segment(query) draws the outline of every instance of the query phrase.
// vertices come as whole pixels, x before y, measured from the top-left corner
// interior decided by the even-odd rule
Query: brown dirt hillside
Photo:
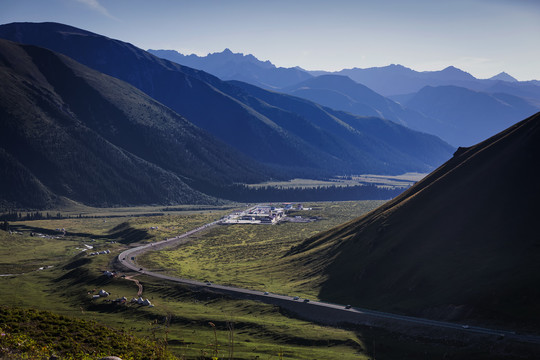
[[[540,112],[472,148],[459,148],[454,157],[406,192],[369,214],[306,241],[291,252],[292,258],[301,260],[316,272],[321,272],[327,277],[319,293],[322,299],[376,309],[432,318],[483,323],[538,330],[540,322],[540,209]]]

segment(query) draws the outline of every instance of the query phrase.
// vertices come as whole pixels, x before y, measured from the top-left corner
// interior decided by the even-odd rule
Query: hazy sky
[[[131,43],[143,49],[173,49],[183,53],[203,55],[229,48],[234,52],[249,53],[262,60],[269,60],[277,66],[298,66],[310,70],[336,70],[355,67],[361,68],[399,64],[418,70],[439,70],[452,64],[480,78],[488,78],[504,70],[519,80],[540,79],[540,0],[262,0],[0,0],[0,23],[53,21],[67,24]]]

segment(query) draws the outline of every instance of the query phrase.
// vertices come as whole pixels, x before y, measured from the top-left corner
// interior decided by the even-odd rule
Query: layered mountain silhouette
[[[237,98],[273,119],[286,130],[300,136],[309,144],[314,144],[318,147],[327,149],[332,156],[332,161],[336,164],[337,159],[344,159],[357,164],[363,164],[364,168],[377,166],[384,162],[385,172],[402,173],[414,163],[425,168],[425,165],[434,163],[445,156],[452,147],[434,136],[417,132],[388,120],[375,117],[362,117],[328,108],[301,98],[262,89],[246,83],[232,81],[230,82],[246,92],[237,94]],[[319,157],[317,161],[322,163],[325,159]],[[348,167],[353,173],[356,169]],[[308,124],[304,119],[310,119]]]
[[[426,86],[403,103],[407,108],[415,110],[431,118],[439,120],[438,127],[432,127],[430,132],[455,145],[471,146],[507,128],[517,122],[517,119],[522,119],[540,111],[540,106],[535,106],[533,102],[505,93],[486,93],[455,86],[444,86],[434,87]]]
[[[347,77],[339,75],[321,75],[282,90],[288,93],[306,98],[329,107],[353,113],[358,115],[383,117],[416,130],[436,135],[454,146],[469,146],[485,139],[503,130],[523,118],[540,111],[540,107],[530,100],[505,93],[486,93],[455,86],[424,87],[417,93],[400,98],[401,104],[380,95]],[[507,86],[514,86],[512,82]]]
[[[154,50],[150,49],[149,52],[161,58],[169,60],[179,64],[204,71],[214,75],[223,80],[237,80],[245,82],[261,87],[269,89],[276,89],[285,87],[299,82],[312,77],[308,72],[298,68],[289,68],[277,67],[269,61],[261,61],[249,54],[233,53],[231,50],[227,49],[220,53],[213,53],[206,56],[189,55],[185,55],[173,50]]]
[[[87,66],[125,81],[131,84],[249,157],[270,166],[281,176],[327,176],[346,173],[396,173],[406,171],[429,171],[447,159],[453,150],[449,145],[432,136],[423,135],[386,121],[355,117],[352,121],[356,124],[365,123],[367,127],[371,126],[371,132],[362,132],[344,121],[341,114],[323,115],[312,115],[321,107],[309,101],[298,102],[293,96],[278,96],[282,103],[294,103],[295,107],[285,108],[279,103],[272,103],[256,97],[257,88],[240,87],[240,83],[225,82],[212,75],[159,58],[129,44],[65,25],[53,23],[14,23],[0,26],[0,36],[14,41],[46,47],[64,54]],[[411,149],[423,149],[421,156],[412,155]]]
[[[369,214],[307,240],[290,252],[291,260],[306,263],[311,272],[326,278],[320,293],[321,299],[343,303],[350,303],[364,307],[437,319],[479,322],[537,331],[540,320],[540,290],[537,285],[540,281],[540,241],[536,225],[539,214],[540,189],[538,183],[540,172],[540,114],[537,114],[472,147],[459,149],[450,160],[398,197]]]
[[[356,115],[381,117],[416,130],[428,133],[440,133],[440,127],[444,126],[438,121],[413,110],[407,108],[386,97],[382,96],[365,86],[354,81],[348,77],[340,75],[321,75],[304,81],[283,89],[284,92],[311,100],[322,105],[338,110],[349,112]]]
[[[204,184],[219,186],[240,182],[260,181],[269,177],[261,166],[192,124],[185,119],[127,83],[88,68],[67,57],[42,48],[0,40],[0,123],[0,159],[2,174],[0,181],[0,197],[6,206],[41,208],[53,205],[64,197],[94,206],[148,204],[210,203],[218,201],[194,189]]]
[[[455,67],[451,66],[439,71],[416,71],[401,65],[394,64],[382,67],[345,69],[332,73],[321,71],[310,71],[311,74],[316,76],[326,74],[331,74],[348,76],[353,80],[362,84],[382,95],[393,98],[397,95],[416,93],[426,86],[457,86],[479,91],[491,92],[491,88],[501,83],[505,84],[509,83],[513,83],[513,89],[519,90],[520,89],[539,85],[533,81],[517,82],[516,79],[505,73],[499,74],[490,79],[478,79],[466,72]],[[532,90],[529,94],[538,99],[536,90]],[[509,94],[519,96],[517,93],[509,92]]]
[[[469,146],[487,138],[522,119],[540,110],[540,86],[533,81],[521,82],[504,72],[489,79],[478,79],[470,74],[452,66],[439,71],[418,72],[400,65],[364,69],[354,68],[332,73],[321,71],[309,71],[312,76],[300,81],[305,72],[300,69],[282,69],[278,76],[275,67],[269,62],[261,62],[252,55],[234,54],[228,49],[221,53],[210,54],[204,57],[193,55],[186,56],[171,50],[149,50],[154,54],[178,63],[202,69],[222,78],[242,81],[265,88],[272,89],[308,99],[325,106],[357,115],[383,117],[415,130],[435,135],[454,146]],[[448,91],[448,99],[441,95],[437,100],[441,109],[452,109],[441,116],[426,95],[432,91],[442,95]],[[460,88],[460,102],[456,104],[455,92],[449,88]],[[270,80],[260,81],[269,73],[276,81],[270,84]],[[485,111],[478,112],[483,106]],[[488,97],[494,101],[485,101]],[[422,103],[423,98],[428,102]]]

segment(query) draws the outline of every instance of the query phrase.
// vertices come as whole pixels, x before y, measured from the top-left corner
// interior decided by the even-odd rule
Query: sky
[[[488,78],[504,71],[522,81],[540,78],[540,0],[280,0],[9,0],[0,0],[0,24],[15,22],[60,22],[130,43],[143,49],[173,49],[185,54],[204,55],[229,49],[236,53],[252,54],[262,61],[269,60],[277,66],[289,67],[298,66],[308,70],[337,71],[346,68],[365,68],[400,64],[418,71],[440,70],[452,65],[470,73],[478,78]]]

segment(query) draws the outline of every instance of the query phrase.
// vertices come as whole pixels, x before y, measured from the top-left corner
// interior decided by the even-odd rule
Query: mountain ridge
[[[383,117],[415,130],[435,135],[454,146],[468,146],[486,138],[527,116],[531,115],[540,109],[540,88],[533,82],[519,82],[504,72],[489,79],[478,79],[453,65],[437,71],[416,71],[401,65],[393,64],[385,67],[344,69],[336,72],[315,71],[310,73],[313,77],[276,89],[265,85],[261,86],[305,98],[328,107],[361,116],[372,116]],[[259,80],[251,75],[250,65],[258,62],[259,66],[274,66],[270,63],[258,61],[253,55],[233,54],[228,48],[222,53],[209,54],[205,57],[196,57],[198,63],[188,64],[185,59],[194,56],[183,57],[175,52],[167,58],[188,65],[197,66],[205,62],[214,64],[204,69],[223,78],[246,82],[261,87]],[[450,97],[446,104],[440,96],[437,102],[443,107],[448,108],[457,116],[451,117],[446,114],[439,116],[429,102],[421,104],[421,100],[426,92],[441,91],[451,86],[462,88],[462,101],[457,103]],[[237,64],[244,60],[244,65],[235,68],[234,72],[224,73],[222,68],[229,68],[229,63],[234,56]],[[510,99],[515,96],[506,107],[501,105],[500,98]],[[478,108],[487,104],[486,114],[479,113]],[[484,100],[473,92],[484,92]],[[488,96],[496,100],[488,104],[485,100]],[[164,55],[168,51],[160,51]],[[471,109],[465,108],[466,103]],[[439,90],[425,90],[436,88]]]
[[[348,76],[355,81],[364,85],[384,96],[391,97],[404,95],[417,92],[426,86],[458,86],[478,91],[491,92],[491,88],[498,85],[512,83],[513,87],[508,89],[509,94],[517,96],[521,93],[533,99],[540,100],[540,95],[537,82],[533,81],[518,81],[506,73],[499,74],[489,79],[478,79],[466,72],[453,66],[449,66],[441,70],[435,71],[416,71],[401,65],[392,64],[387,66],[380,67],[343,69],[339,71],[333,72],[318,71],[309,73],[314,75],[331,74],[330,73]]]
[[[129,44],[77,29],[66,25],[51,23],[36,24],[32,23],[14,23],[0,26],[0,36],[48,47],[65,54],[90,67],[128,82],[200,127],[254,160],[272,168],[281,177],[331,176],[336,174],[372,172],[381,173],[412,169],[428,171],[449,157],[453,149],[443,142],[414,135],[415,140],[437,147],[433,153],[441,156],[427,164],[421,159],[408,157],[408,162],[400,163],[387,157],[388,161],[382,162],[375,160],[384,149],[373,147],[367,152],[358,148],[368,144],[379,144],[394,151],[399,149],[391,144],[383,143],[353,129],[340,133],[346,136],[354,134],[360,142],[355,147],[340,145],[341,141],[313,122],[321,120],[343,127],[344,122],[336,119],[336,115],[313,118],[308,110],[317,108],[316,104],[295,102],[302,105],[305,113],[302,117],[295,113],[297,109],[283,110],[278,103],[270,105],[245,94],[245,90],[230,82],[225,82],[210,74],[158,58]],[[331,139],[320,144],[310,143],[300,132],[291,130],[292,124],[309,124],[312,134],[318,133],[318,139]],[[408,141],[396,134],[401,147],[408,147]],[[413,134],[403,130],[401,136],[407,137]],[[323,148],[325,144],[332,148]]]
[[[214,75],[223,80],[237,80],[247,82],[268,89],[278,89],[312,77],[309,73],[297,67],[289,68],[277,67],[268,60],[263,62],[259,60],[251,54],[245,55],[242,53],[233,53],[230,49],[226,48],[222,53],[217,52],[209,54],[205,56],[199,56],[194,54],[188,55],[184,55],[174,50],[147,50],[149,53],[185,66],[205,71]]]
[[[0,133],[3,167],[16,170],[2,179],[4,198],[13,203],[17,198],[9,194],[17,191],[16,180],[22,173],[29,177],[28,186],[32,185],[32,192],[38,194],[35,206],[44,207],[59,199],[55,194],[95,206],[133,204],[217,203],[217,199],[207,196],[192,188],[195,183],[231,184],[243,180],[259,181],[268,177],[261,167],[223,144],[172,111],[126,83],[88,68],[67,57],[39,47],[0,40],[0,75],[3,79],[0,100],[1,129]],[[19,204],[26,207],[29,202],[26,196]]]
[[[451,85],[432,87],[428,85],[402,103],[408,108],[415,110],[431,118],[440,120],[442,126],[433,129],[433,133],[452,144],[462,146],[470,146],[484,140],[509,127],[517,121],[540,111],[540,107],[531,102],[519,97],[503,93],[488,93]]]
[[[512,126],[500,133],[472,147],[458,149],[454,157],[402,194],[369,214],[309,239],[290,252],[295,261],[309,261],[309,265],[327,278],[322,287],[319,297],[328,301],[353,304],[374,309],[430,318],[473,323],[488,323],[499,326],[532,330],[538,328],[540,317],[536,304],[540,298],[540,291],[532,285],[540,279],[540,266],[536,260],[540,250],[534,219],[539,215],[537,204],[540,199],[540,190],[535,179],[539,173],[540,143],[540,112]]]
[[[359,83],[344,75],[336,75],[330,74],[318,76],[296,84],[281,90],[289,94],[306,98],[320,104],[337,110],[349,112],[356,115],[363,116],[374,116],[384,118],[418,131],[434,134],[433,125],[437,120],[429,118],[423,115],[375,92],[369,88]]]

